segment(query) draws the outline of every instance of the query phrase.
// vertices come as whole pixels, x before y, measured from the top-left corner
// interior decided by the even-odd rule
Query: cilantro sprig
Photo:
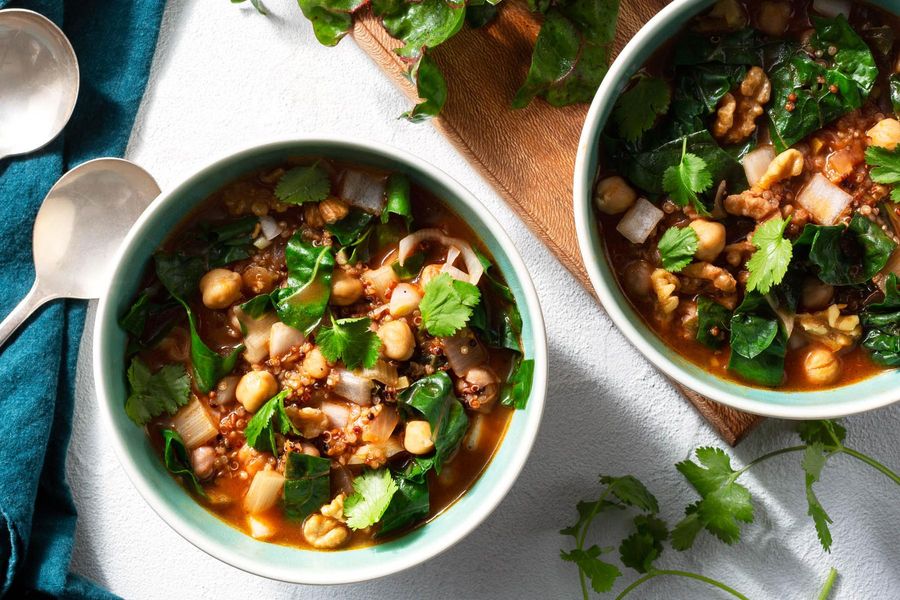
[[[331,191],[331,180],[329,174],[317,163],[312,165],[296,167],[288,171],[281,177],[274,190],[276,196],[280,201],[290,204],[301,204],[309,202],[318,202],[326,199]]]
[[[671,227],[665,231],[658,243],[658,248],[663,267],[667,271],[675,273],[681,270],[690,263],[698,247],[699,239],[695,230],[690,227],[679,228]]]
[[[423,324],[428,333],[437,337],[446,337],[451,336],[464,327],[472,315],[473,309],[480,301],[480,292],[477,286],[467,282],[456,280],[446,273],[440,273],[425,285],[424,294],[419,306],[423,320]]]
[[[636,141],[642,134],[653,126],[659,116],[665,114],[669,109],[671,94],[668,84],[661,78],[644,76],[640,78],[628,91],[621,95],[615,106],[612,116],[623,138],[632,142]]]
[[[129,392],[125,405],[126,414],[138,425],[143,426],[152,419],[163,414],[174,414],[179,408],[187,403],[190,397],[191,385],[190,377],[182,364],[170,364],[164,366],[154,373],[150,369],[148,365],[138,358],[133,358],[127,373]]]
[[[346,368],[352,370],[359,367],[370,368],[377,362],[379,350],[382,344],[376,333],[370,329],[371,325],[371,319],[367,317],[349,318],[335,320],[332,315],[331,320],[331,326],[323,326],[316,335],[316,342],[323,355],[331,362],[343,361]]]
[[[372,526],[382,518],[398,488],[388,469],[369,470],[354,478],[353,483],[354,493],[347,498],[344,504],[344,513],[347,519],[347,525],[352,529],[357,530]]]
[[[877,146],[871,146],[866,149],[865,156],[867,164],[872,167],[869,174],[872,180],[878,183],[892,186],[890,198],[893,202],[900,203],[900,187],[896,186],[900,183],[900,146],[896,147],[892,150]]]
[[[757,290],[762,294],[767,294],[773,286],[778,284],[783,280],[791,260],[793,247],[791,241],[783,237],[791,218],[774,217],[765,222],[758,227],[752,237],[752,243],[757,249],[747,262],[749,277],[747,281],[747,291]]]
[[[707,210],[697,195],[709,189],[712,184],[712,178],[705,160],[697,155],[687,152],[687,137],[683,141],[682,155],[678,164],[668,167],[663,174],[663,188],[670,196],[675,203],[683,207],[691,204],[698,213],[707,214]]]
[[[276,454],[277,449],[275,435],[276,431],[284,435],[290,432],[299,435],[300,433],[288,417],[285,411],[284,401],[288,393],[286,389],[268,400],[253,416],[248,422],[244,432],[247,444],[257,450]]]

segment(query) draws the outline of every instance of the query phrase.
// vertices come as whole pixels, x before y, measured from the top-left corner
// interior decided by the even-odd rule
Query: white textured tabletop
[[[245,5],[234,6],[225,0],[172,0],[167,7],[151,79],[127,154],[156,176],[163,190],[171,187],[216,156],[270,138],[313,133],[360,136],[404,148],[440,166],[476,194],[507,227],[533,275],[546,316],[552,374],[542,428],[529,461],[509,495],[479,529],[446,553],[411,570],[364,584],[335,587],[292,586],[247,574],[208,556],[177,535],[147,505],[126,478],[98,421],[90,366],[91,326],[89,321],[81,351],[75,423],[68,470],[79,513],[73,569],[126,598],[389,598],[393,600],[435,598],[574,598],[580,595],[576,569],[559,559],[559,550],[570,546],[557,532],[573,520],[576,500],[596,495],[598,474],[635,474],[659,497],[664,517],[673,524],[694,495],[672,466],[698,445],[722,443],[695,412],[621,336],[603,311],[433,127],[396,119],[409,103],[348,37],[336,49],[319,46],[293,0],[265,0],[272,14],[264,19]],[[875,472],[840,456],[828,465],[816,492],[834,520],[834,549],[830,555],[821,551],[808,516],[798,454],[772,460],[745,478],[755,497],[756,523],[745,527],[742,543],[729,547],[702,533],[693,549],[682,554],[666,549],[659,565],[696,570],[727,582],[751,598],[814,599],[830,565],[841,571],[835,598],[897,599],[900,586],[900,489]],[[852,445],[900,469],[899,406],[846,420]],[[788,423],[768,421],[735,451],[739,464],[794,440]],[[725,598],[693,581],[660,578],[635,593],[640,598]],[[623,518],[616,527],[595,529],[602,546],[617,545],[624,531]]]

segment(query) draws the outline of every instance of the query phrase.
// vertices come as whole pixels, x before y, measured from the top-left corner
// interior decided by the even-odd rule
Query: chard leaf
[[[228,355],[222,356],[208,347],[199,335],[194,315],[188,304],[179,299],[187,314],[189,322],[191,342],[191,359],[194,377],[194,383],[201,392],[206,393],[210,392],[222,378],[230,373],[234,368],[240,354],[244,349],[244,345],[242,344],[233,349]]]
[[[386,198],[386,203],[381,215],[381,223],[386,225],[392,213],[399,216],[405,221],[408,230],[412,222],[411,189],[409,179],[404,175],[395,173],[389,176],[387,181],[385,194]]]
[[[380,537],[409,526],[427,517],[430,511],[430,500],[426,474],[431,466],[430,462],[423,467],[420,460],[416,459],[410,462],[408,466],[400,473],[395,475],[394,480],[396,487],[396,491],[380,520],[381,525],[376,537]]]
[[[365,235],[374,218],[370,213],[357,208],[352,208],[348,213],[346,217],[332,224],[327,225],[327,229],[337,240],[341,245],[346,247],[356,245],[362,242],[360,238]]]
[[[411,82],[415,83],[417,90],[417,94],[421,101],[409,111],[400,115],[411,122],[418,123],[436,116],[440,113],[446,102],[448,95],[447,83],[441,71],[429,54],[423,53],[410,69],[408,76]]]
[[[450,457],[459,445],[467,430],[469,421],[462,404],[453,393],[451,378],[444,372],[440,371],[434,374],[420,379],[401,392],[398,398],[399,405],[408,411],[413,410],[424,417],[430,423],[434,445],[434,470],[439,474],[445,460]]]
[[[166,468],[172,473],[181,477],[185,484],[192,488],[195,493],[206,498],[206,493],[195,474],[192,467],[187,450],[181,437],[177,431],[170,429],[163,429],[162,434],[164,442],[163,458]]]
[[[763,297],[757,292],[748,292],[743,302],[735,311],[730,324],[730,343],[732,349],[728,369],[752,382],[768,386],[776,386],[782,382],[784,373],[784,361],[787,345],[787,336],[778,319]]]
[[[454,2],[443,0],[422,0],[418,2],[402,2],[389,14],[384,17],[383,22],[385,28],[391,36],[406,43],[397,52],[401,57],[416,57],[424,49],[436,47],[457,33],[465,21],[466,5],[464,1]]]
[[[879,303],[870,304],[861,315],[861,323],[865,332],[862,344],[870,353],[872,358],[876,363],[886,366],[893,367],[900,366],[900,289],[895,273],[890,273],[885,283],[885,299]]]
[[[366,0],[297,0],[303,14],[312,24],[315,36],[320,43],[327,46],[334,46],[348,33],[352,25],[352,13],[365,4]]]
[[[186,299],[192,298],[199,291],[199,281],[206,271],[205,261],[200,257],[169,253],[157,252],[154,256],[156,275],[171,295],[177,298]]]
[[[697,301],[698,327],[696,337],[699,342],[710,348],[718,348],[722,346],[728,336],[732,314],[727,308],[705,296],[700,296]]]
[[[276,289],[271,294],[272,302],[282,322],[301,331],[308,335],[320,322],[330,298],[332,274],[335,262],[331,250],[328,246],[319,247],[303,241],[298,231],[289,241],[285,251],[288,273],[287,287]]]
[[[330,499],[330,473],[331,461],[327,458],[313,456],[299,452],[288,452],[286,461],[284,491],[284,507],[286,515],[294,521],[302,522],[306,517],[320,509]]]
[[[501,403],[505,406],[511,406],[517,409],[524,409],[530,396],[533,382],[534,370],[535,362],[531,359],[523,359],[520,357],[514,364],[514,366],[507,380],[503,385],[500,394]]]

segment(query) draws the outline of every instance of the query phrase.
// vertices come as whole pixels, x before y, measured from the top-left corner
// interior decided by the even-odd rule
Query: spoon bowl
[[[72,115],[79,90],[79,67],[73,48],[63,32],[51,21],[39,13],[22,9],[0,9],[0,106],[0,160],[6,157],[31,152],[44,146],[58,136]]]
[[[48,300],[61,297],[86,299],[99,297],[107,282],[115,256],[124,237],[142,212],[161,193],[157,183],[144,169],[124,159],[101,158],[86,162],[65,174],[49,191],[38,213],[34,226],[33,243],[36,276],[34,285],[26,297],[0,325],[0,347],[18,326],[38,307]]]

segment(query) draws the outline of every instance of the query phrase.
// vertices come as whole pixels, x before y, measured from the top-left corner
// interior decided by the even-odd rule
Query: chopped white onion
[[[173,416],[172,421],[174,427],[181,437],[186,448],[193,449],[208,442],[219,434],[217,423],[198,399],[194,398]]]
[[[283,231],[282,227],[278,225],[277,221],[271,215],[263,215],[259,220],[263,236],[268,240],[272,240],[279,236]]]
[[[446,247],[451,248],[455,247],[462,256],[466,267],[468,282],[477,285],[484,271],[484,267],[472,248],[470,244],[460,239],[447,236],[440,230],[435,228],[428,228],[414,232],[400,240],[399,245],[398,261],[402,267],[407,258],[417,249],[422,242],[427,241],[437,242]],[[448,259],[450,254],[448,251]]]
[[[256,248],[261,250],[266,248],[271,245],[271,241],[262,235],[254,240],[253,244]]]
[[[462,329],[451,337],[444,339],[444,352],[453,371],[458,377],[463,377],[473,368],[487,362],[487,353],[484,347],[469,329]]]
[[[363,434],[363,441],[378,444],[386,442],[393,433],[399,421],[399,414],[395,408],[382,404],[382,408],[376,417],[368,423]]]
[[[817,12],[829,18],[833,18],[839,15],[842,15],[848,18],[851,10],[851,4],[850,0],[813,0],[813,9]]]
[[[815,222],[822,225],[833,225],[845,210],[852,200],[852,196],[831,181],[821,173],[816,173],[797,196],[797,202],[812,215]]]
[[[338,192],[339,196],[354,206],[373,214],[381,214],[385,203],[385,193],[386,181],[384,177],[377,177],[371,174],[357,171],[345,171],[339,183]]]
[[[745,155],[741,162],[747,179],[749,184],[753,186],[761,179],[774,159],[776,155],[774,148],[770,145],[765,145],[757,148]]]
[[[373,457],[381,457],[390,458],[404,451],[404,449],[398,438],[395,436],[390,438],[383,443],[379,444],[372,443],[359,446],[355,453],[351,456],[348,462],[349,465],[355,465],[366,464],[367,460]]]
[[[639,198],[635,204],[625,214],[618,224],[616,228],[625,238],[635,244],[642,244],[653,232],[664,215],[663,211],[658,208],[644,198]]]
[[[240,376],[234,375],[224,377],[221,381],[218,382],[215,390],[216,394],[215,399],[215,404],[219,406],[224,406],[233,403],[236,399],[236,388],[240,380]]]
[[[262,540],[270,538],[275,535],[276,529],[268,523],[257,517],[248,514],[247,523],[250,530],[250,534],[253,538]]]
[[[463,446],[469,451],[474,451],[479,446],[484,429],[485,428],[484,423],[485,417],[481,414],[476,414],[473,419],[464,439]]]
[[[322,401],[321,409],[328,418],[333,427],[342,429],[350,422],[351,416],[351,408],[346,402],[331,400]]]
[[[398,380],[398,376],[397,367],[383,360],[378,360],[372,368],[368,369],[363,369],[359,371],[359,375],[365,378],[378,381],[390,386],[395,386]]]
[[[284,484],[284,476],[276,471],[272,470],[264,470],[257,472],[252,481],[244,499],[244,508],[248,513],[257,514],[265,511],[274,506],[280,498]]]
[[[287,353],[293,347],[302,345],[305,340],[304,333],[281,322],[276,322],[270,327],[269,348],[269,354],[270,358],[277,358]]]
[[[373,385],[372,380],[345,369],[340,368],[332,370],[332,374],[337,377],[337,381],[334,386],[333,391],[338,395],[352,402],[361,406],[367,406],[371,404],[371,392]]]
[[[236,308],[235,313],[245,332],[244,337],[245,350],[244,357],[250,364],[257,364],[263,361],[269,354],[269,341],[272,325],[278,321],[277,315],[268,312],[256,320],[243,312],[240,308]]]

